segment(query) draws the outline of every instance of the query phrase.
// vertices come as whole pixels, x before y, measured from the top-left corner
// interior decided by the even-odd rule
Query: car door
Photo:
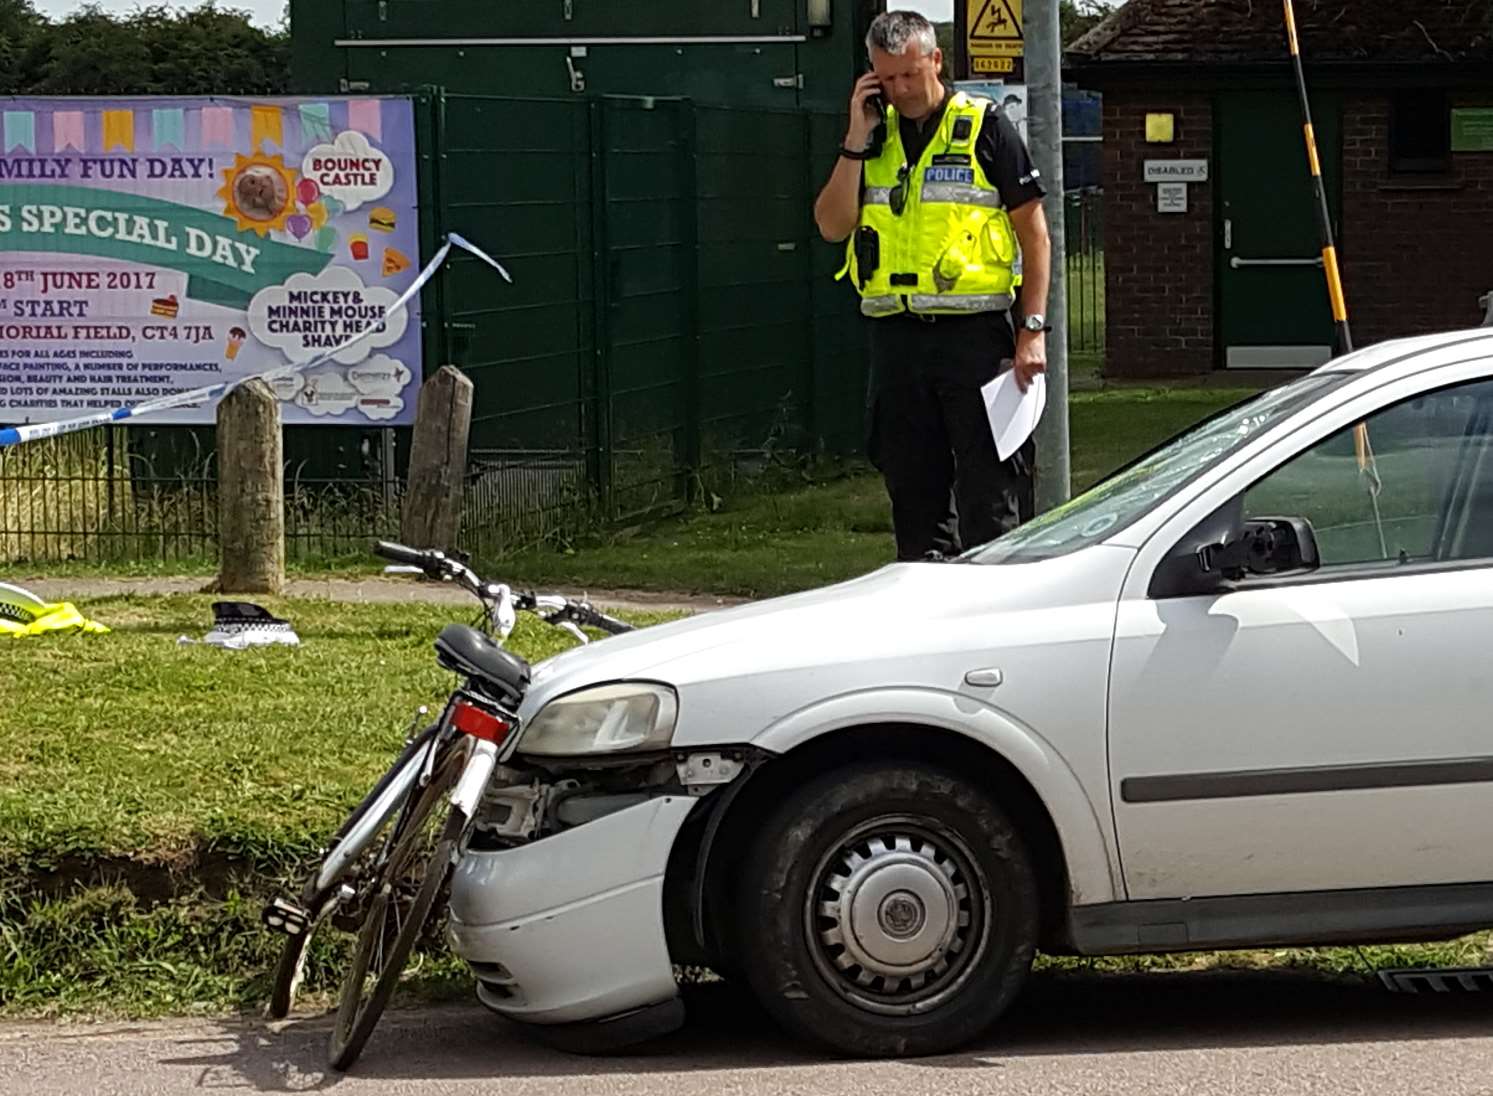
[[[1126,594],[1118,615],[1110,700],[1110,759],[1118,844],[1130,899],[1250,895],[1493,880],[1493,731],[1493,682],[1488,653],[1493,642],[1493,383],[1485,366],[1460,380],[1406,399],[1404,390],[1363,419],[1365,431],[1346,424],[1249,472],[1243,481],[1245,517],[1290,516],[1308,518],[1316,533],[1322,566],[1311,573],[1244,580],[1214,594],[1161,599]]]

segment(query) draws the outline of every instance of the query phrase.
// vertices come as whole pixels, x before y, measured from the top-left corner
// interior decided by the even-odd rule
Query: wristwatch
[[[1044,315],[1040,313],[1033,313],[1025,316],[1023,322],[1023,329],[1029,332],[1045,332],[1051,330],[1046,324]]]

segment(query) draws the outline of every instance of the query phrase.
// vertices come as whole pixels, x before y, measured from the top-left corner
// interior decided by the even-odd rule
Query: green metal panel
[[[758,15],[753,17],[751,0],[704,3],[693,0],[652,0],[645,8],[606,0],[550,0],[544,3],[518,0],[344,0],[349,32],[362,38],[419,37],[440,36],[462,38],[528,36],[634,36],[769,35],[797,33],[799,16],[795,0],[757,0]]]
[[[438,83],[450,91],[470,94],[567,96],[573,93],[567,61],[572,43],[585,44],[586,57],[573,59],[585,82],[583,93],[688,96],[699,102],[733,105],[842,107],[856,72],[865,66],[863,35],[870,18],[885,5],[884,0],[833,0],[831,27],[810,30],[804,0],[758,0],[754,16],[752,0],[664,0],[638,8],[606,0],[570,0],[548,0],[544,4],[479,0],[295,0],[292,5],[293,63],[296,87],[310,91],[334,90],[344,78],[373,91],[390,92]],[[520,45],[494,45],[515,40],[543,40]]]
[[[687,290],[695,269],[687,246],[691,220],[686,171],[680,166],[687,143],[680,138],[681,124],[688,114],[678,100],[605,99],[606,120],[607,318],[608,352],[605,359],[610,397],[614,513],[619,516],[681,501],[679,472],[688,456],[683,429],[689,401],[688,380],[693,365],[692,294]]]
[[[866,359],[866,322],[859,316],[857,295],[848,281],[834,281],[834,274],[844,265],[845,245],[824,243],[815,231],[808,242],[810,304],[815,378],[816,437],[828,452],[840,454],[860,453],[865,440]],[[832,170],[843,133],[844,115],[839,111],[809,113],[810,148],[807,169],[816,191]]]
[[[340,89],[339,80],[346,75],[344,53],[333,43],[347,36],[342,5],[321,0],[289,0],[289,12],[292,30],[291,41],[291,91],[296,94],[324,94]]]
[[[589,366],[591,331],[580,319],[590,279],[589,198],[587,194],[585,104],[447,96],[441,216],[449,228],[466,235],[501,259],[515,279],[511,285],[492,278],[471,256],[454,257],[442,281],[450,320],[468,332],[456,361],[472,376],[476,387],[471,445],[475,449],[581,449],[581,372]]]

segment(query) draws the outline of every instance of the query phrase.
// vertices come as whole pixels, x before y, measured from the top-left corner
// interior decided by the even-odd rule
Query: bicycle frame
[[[330,849],[314,882],[314,894],[323,897],[344,874],[347,867],[361,855],[392,813],[402,803],[411,788],[428,776],[440,735],[432,735],[422,748],[417,750],[392,772],[392,776],[377,793],[369,807],[354,818],[345,835]]]

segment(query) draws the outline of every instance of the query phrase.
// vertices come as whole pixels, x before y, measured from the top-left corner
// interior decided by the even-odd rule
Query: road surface
[[[254,1020],[91,1024],[18,1023],[0,1026],[0,1093],[30,1096],[334,1091],[340,1096],[424,1096],[428,1094],[670,1096],[813,1094],[817,1096],[958,1096],[962,1094],[1178,1096],[1436,1093],[1440,1096],[1493,1096],[1493,1000],[1473,994],[1433,998],[1390,994],[1373,984],[1344,986],[1305,975],[1184,975],[1036,978],[1003,1029],[984,1043],[944,1057],[904,1062],[840,1062],[783,1038],[757,1011],[726,987],[701,987],[692,998],[687,1029],[628,1057],[584,1058],[549,1050],[473,1006],[389,1012],[361,1061],[345,1077],[324,1071],[326,1018],[296,1019],[273,1025]]]

